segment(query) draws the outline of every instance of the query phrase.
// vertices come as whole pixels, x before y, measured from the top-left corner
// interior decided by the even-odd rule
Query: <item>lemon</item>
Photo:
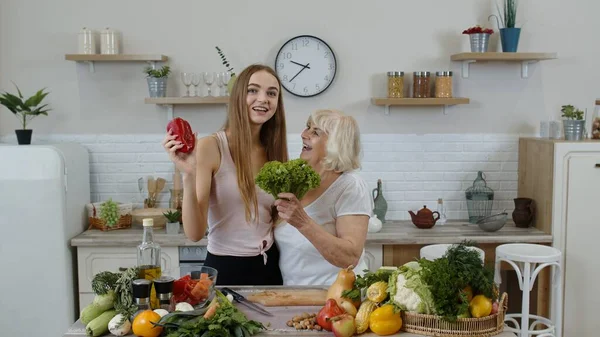
[[[492,307],[492,300],[488,298],[483,295],[474,296],[469,305],[469,309],[471,314],[473,318],[479,318],[491,315]]]

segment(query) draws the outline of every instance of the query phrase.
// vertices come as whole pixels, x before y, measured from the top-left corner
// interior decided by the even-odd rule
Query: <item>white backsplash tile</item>
[[[479,170],[484,171],[489,187],[495,191],[494,211],[506,210],[512,212],[513,200],[517,195],[518,163],[518,135],[490,134],[437,134],[433,135],[387,134],[363,134],[361,138],[363,154],[360,174],[372,189],[376,188],[377,179],[383,179],[383,194],[388,203],[387,219],[409,219],[408,210],[417,210],[426,205],[435,211],[438,197],[444,198],[448,219],[464,219],[468,217],[464,191],[471,186]],[[133,202],[140,205],[146,194],[146,183],[144,180],[142,196],[139,192],[138,178],[150,175],[167,179],[168,183],[159,197],[161,206],[166,206],[169,200],[173,167],[161,145],[163,134],[117,135],[34,135],[33,144],[72,142],[79,142],[90,151],[90,174],[92,201],[102,201],[110,198],[122,202]],[[289,134],[288,139],[290,158],[299,157],[301,146],[298,134]],[[15,136],[7,136],[0,139],[4,143],[16,143]]]

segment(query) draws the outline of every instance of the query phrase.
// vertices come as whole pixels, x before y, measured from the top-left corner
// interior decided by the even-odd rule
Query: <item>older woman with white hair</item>
[[[364,248],[370,215],[372,214],[373,204],[367,184],[353,171],[360,168],[360,134],[356,119],[335,110],[320,110],[312,113],[301,136],[303,144],[300,158],[305,159],[320,176],[321,180],[320,186],[310,191],[299,201],[292,193],[280,193],[275,205],[281,222],[277,224],[274,231],[275,241],[280,251],[280,267],[284,285],[324,285],[333,283],[340,269],[355,265],[354,272],[360,275],[367,266],[364,256]]]

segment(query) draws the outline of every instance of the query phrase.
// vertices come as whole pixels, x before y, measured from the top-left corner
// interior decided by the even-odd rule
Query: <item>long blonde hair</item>
[[[258,219],[258,204],[255,183],[252,171],[251,161],[247,158],[251,152],[252,141],[247,99],[248,84],[251,76],[255,73],[261,71],[266,71],[277,79],[279,86],[278,104],[274,116],[262,125],[260,133],[260,142],[266,151],[267,161],[277,160],[283,162],[288,161],[285,114],[281,89],[281,81],[273,69],[264,65],[257,64],[249,66],[241,72],[235,81],[229,101],[228,116],[223,128],[231,131],[229,141],[232,158],[236,168],[238,187],[245,206],[246,221],[250,222],[251,218]]]

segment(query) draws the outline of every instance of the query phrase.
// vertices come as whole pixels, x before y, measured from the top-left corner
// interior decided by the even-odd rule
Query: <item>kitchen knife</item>
[[[268,311],[249,301],[242,295],[234,291],[229,288],[225,287],[226,288],[221,288],[221,292],[226,295],[231,294],[236,302],[244,305],[251,309],[252,309],[261,313],[268,316],[274,316],[273,314]]]

